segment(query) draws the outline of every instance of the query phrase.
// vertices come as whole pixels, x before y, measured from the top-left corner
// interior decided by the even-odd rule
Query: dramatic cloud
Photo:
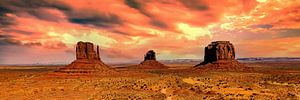
[[[92,12],[88,10],[81,10],[83,11],[74,12],[70,12],[68,16],[69,16],[69,21],[73,23],[81,24],[92,25],[99,27],[111,27],[115,25],[121,25],[122,23],[121,19],[117,16],[118,15],[107,13],[109,14],[102,14],[98,12]]]
[[[263,25],[252,25],[251,28],[264,28],[268,29],[273,27],[273,25],[265,24],[261,24]]]
[[[264,57],[287,56],[299,56],[300,46],[299,36],[300,24],[300,0],[0,0],[0,64],[11,63],[43,63],[68,62],[74,59],[74,45],[79,41],[89,41],[101,46],[101,56],[105,62],[116,62],[139,61],[143,59],[144,53],[150,49],[155,50],[158,54],[158,59],[195,58],[203,58],[203,48],[212,41],[223,40],[231,41],[236,47],[238,57]]]
[[[205,2],[198,0],[188,0],[190,1],[183,0],[179,0],[185,7],[190,9],[197,10],[208,10],[209,8],[210,7],[206,4],[203,3]]]

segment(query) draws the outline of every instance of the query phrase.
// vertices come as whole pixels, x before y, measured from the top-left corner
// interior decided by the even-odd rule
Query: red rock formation
[[[145,55],[144,57],[144,61],[140,63],[141,64],[135,66],[131,66],[130,68],[145,69],[164,69],[168,68],[168,67],[161,63],[156,60],[156,55],[154,51],[153,50],[149,50]]]
[[[156,60],[156,55],[154,51],[153,50],[149,50],[145,55],[144,57],[144,61],[149,60]]]
[[[140,63],[140,68],[145,69],[163,69],[168,68],[168,67],[161,63],[155,60],[146,60]]]
[[[209,63],[215,62],[218,61],[231,61],[235,60],[235,55],[234,46],[228,41],[215,41],[217,42],[213,42],[206,47],[205,48],[204,64]]]
[[[99,47],[98,45],[96,51],[94,50],[94,46],[92,43],[88,42],[83,42],[81,41],[77,43],[76,50],[76,60],[72,62],[72,63],[68,65],[64,68],[61,68],[58,72],[76,73],[87,73],[100,71],[109,70],[110,68],[110,67],[104,64],[101,60],[99,54]]]
[[[217,42],[213,42],[206,47],[205,48],[205,52],[204,61],[198,65],[195,66],[203,66],[200,68],[215,70],[243,70],[248,68],[244,65],[238,62],[235,58],[235,53],[234,46],[228,41],[215,41]]]

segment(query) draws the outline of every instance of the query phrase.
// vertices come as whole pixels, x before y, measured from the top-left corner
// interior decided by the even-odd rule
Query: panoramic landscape
[[[250,99],[267,100],[300,100],[300,0],[294,0],[0,0],[0,100],[54,100],[145,100],[207,100],[239,99],[246,100]]]

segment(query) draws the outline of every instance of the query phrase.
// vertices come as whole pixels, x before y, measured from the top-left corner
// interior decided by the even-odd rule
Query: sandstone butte
[[[249,68],[243,64],[239,63],[235,58],[235,50],[233,44],[228,41],[214,41],[216,42],[212,42],[206,47],[205,48],[205,52],[204,61],[194,67],[198,68],[212,70],[248,70]]]
[[[76,60],[74,61],[70,64],[56,72],[74,73],[84,73],[101,72],[111,70],[111,68],[107,65],[102,62],[100,58],[99,50],[99,46],[96,47],[96,52],[93,43],[87,42],[83,42],[81,41],[77,43],[76,48]]]
[[[153,50],[149,50],[144,56],[144,61],[142,61],[139,65],[131,66],[128,68],[143,69],[165,69],[169,68],[165,65],[161,63],[156,60],[156,54]]]

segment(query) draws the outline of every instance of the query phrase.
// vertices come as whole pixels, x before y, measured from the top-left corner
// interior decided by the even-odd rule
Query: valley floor
[[[87,74],[83,75],[73,74],[67,74],[55,73],[54,71],[60,67],[4,67],[0,67],[0,99],[39,99],[43,100],[48,99],[67,99],[71,100],[102,99],[135,99],[172,100],[176,99],[183,100],[216,99],[300,99],[300,63],[296,62],[277,63],[247,63],[248,66],[255,68],[255,71],[249,72],[216,72],[212,71],[206,72],[193,69],[192,65],[172,64],[170,69],[160,70],[134,70],[123,68],[116,68],[117,72],[116,73],[94,74]]]

